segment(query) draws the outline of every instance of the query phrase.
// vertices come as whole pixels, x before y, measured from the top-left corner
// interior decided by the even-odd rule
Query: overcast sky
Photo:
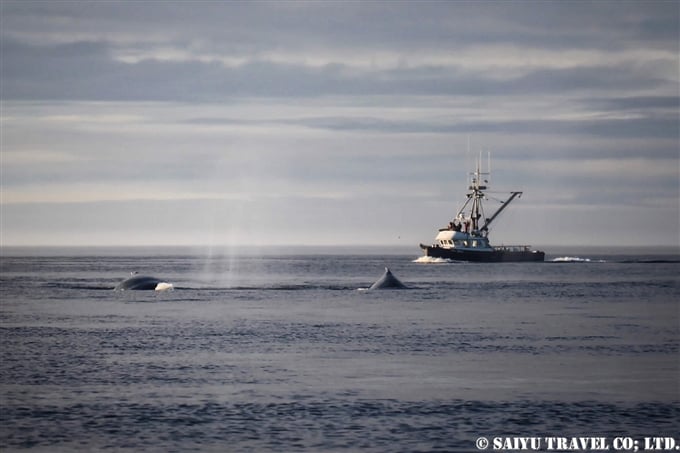
[[[492,189],[525,191],[495,222],[490,235],[492,243],[548,245],[680,245],[679,68],[679,5],[678,1],[484,2],[284,2],[150,1],[130,2],[1,1],[1,111],[2,245],[125,244],[391,244],[406,246],[432,242],[437,229],[447,224],[463,202],[474,154],[492,152]]]

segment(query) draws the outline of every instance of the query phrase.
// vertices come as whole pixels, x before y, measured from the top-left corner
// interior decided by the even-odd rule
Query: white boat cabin
[[[492,252],[493,248],[486,237],[478,236],[463,232],[450,229],[444,229],[439,231],[439,232],[435,239],[437,245],[442,248],[453,249],[471,249],[479,251],[488,250]]]

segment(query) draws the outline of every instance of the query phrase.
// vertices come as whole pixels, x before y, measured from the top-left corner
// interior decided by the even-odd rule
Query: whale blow
[[[407,288],[404,284],[395,277],[390,270],[386,266],[385,271],[381,277],[369,288],[369,290],[380,289],[403,289]]]

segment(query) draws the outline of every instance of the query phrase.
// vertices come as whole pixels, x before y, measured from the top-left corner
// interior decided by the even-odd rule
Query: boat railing
[[[515,252],[527,252],[531,251],[531,246],[529,245],[503,245],[501,246],[493,246],[494,250],[498,251]]]

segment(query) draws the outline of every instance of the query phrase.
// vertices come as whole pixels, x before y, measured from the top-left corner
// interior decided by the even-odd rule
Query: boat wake
[[[416,263],[425,264],[443,264],[456,263],[456,261],[454,260],[437,257],[426,256],[422,256],[418,258],[412,261],[412,262]]]
[[[607,261],[603,260],[592,260],[589,258],[573,257],[569,256],[566,256],[562,257],[558,257],[553,259],[552,261],[555,262],[559,262],[580,263],[603,263]]]

